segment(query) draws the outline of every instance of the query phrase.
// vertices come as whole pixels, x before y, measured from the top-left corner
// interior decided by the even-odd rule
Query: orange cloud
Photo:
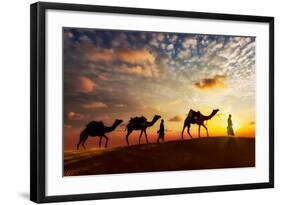
[[[93,101],[95,102],[86,103],[88,104],[83,104],[82,107],[86,109],[96,109],[105,108],[109,107],[104,103],[99,101]]]
[[[155,62],[155,58],[149,51],[145,50],[132,50],[125,48],[126,49],[121,49],[117,50],[116,55],[117,53],[117,58],[122,61],[127,63],[136,64],[142,64],[147,63],[152,64]]]
[[[212,78],[206,78],[202,79],[199,81],[195,83],[194,84],[195,87],[199,89],[204,90],[216,88],[225,88],[226,86],[225,82],[226,78],[226,75],[216,75]]]
[[[113,54],[113,50],[111,49],[93,49],[93,50],[87,53],[86,55],[86,59],[92,61],[99,61],[97,62],[102,61],[102,62],[105,61],[113,61],[114,56]]]
[[[68,129],[72,128],[72,125],[66,124],[64,124],[64,128]]]
[[[67,115],[68,119],[73,120],[80,120],[84,118],[85,117],[81,114],[73,112],[69,112]]]
[[[87,93],[91,92],[95,89],[96,85],[91,79],[83,76],[81,76],[77,78],[74,83],[76,90],[80,92]]]
[[[145,50],[134,50],[126,48],[120,49],[112,49],[92,48],[84,55],[87,60],[99,62],[110,62],[115,61],[124,62],[121,66],[116,69],[117,72],[126,73],[148,77],[159,77],[159,70],[155,62],[155,58],[149,51]],[[106,75],[98,77],[102,80],[109,80]],[[84,92],[89,92],[85,84]],[[84,83],[89,85],[89,81]]]
[[[115,107],[122,108],[126,106],[123,104],[115,104]]]
[[[111,62],[115,60],[119,60],[125,63],[136,64],[152,64],[155,62],[155,58],[149,51],[145,50],[133,50],[126,48],[114,50],[115,49],[100,49],[92,48],[84,55],[87,60],[99,62]]]
[[[125,64],[124,64],[117,68],[116,69],[117,72],[132,74],[147,77],[158,77],[159,75],[159,69],[154,65],[142,65],[129,66]]]
[[[169,121],[174,122],[179,122],[183,120],[183,118],[181,116],[177,115],[175,116],[170,119],[169,120]]]
[[[111,79],[109,75],[110,74],[102,73],[100,74],[99,74],[98,78],[103,81],[110,81]]]

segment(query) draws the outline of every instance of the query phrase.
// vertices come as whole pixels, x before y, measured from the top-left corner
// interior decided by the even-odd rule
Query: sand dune
[[[251,167],[255,166],[255,138],[210,137],[189,140],[177,141],[172,141],[161,143],[155,143],[129,146],[123,147],[104,149],[95,149],[76,151],[69,151],[64,153],[64,175],[68,176],[86,175],[103,174],[125,173],[138,172],[168,171],[183,170],[209,169],[220,168]]]

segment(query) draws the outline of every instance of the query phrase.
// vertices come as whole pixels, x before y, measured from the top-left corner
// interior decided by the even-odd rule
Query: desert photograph
[[[255,36],[236,36],[209,34],[177,33],[146,31],[112,30],[89,28],[74,28],[64,27],[63,32],[63,126],[63,158],[64,176],[71,176],[149,172],[232,168],[255,167],[256,97],[255,52]]]

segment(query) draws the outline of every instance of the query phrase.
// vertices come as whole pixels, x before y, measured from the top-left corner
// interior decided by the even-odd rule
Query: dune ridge
[[[66,151],[64,154],[64,176],[92,175],[99,174],[109,174],[126,173],[145,172],[166,171],[187,170],[210,169],[226,168],[249,167],[255,167],[255,138],[237,137],[205,137],[188,140],[184,140],[170,141],[162,143],[154,143],[128,146],[103,149],[93,149],[73,151]]]

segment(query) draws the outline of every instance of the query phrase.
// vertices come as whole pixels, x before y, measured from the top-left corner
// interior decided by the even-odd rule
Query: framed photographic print
[[[274,188],[274,17],[268,17],[133,8],[39,2],[31,5],[31,178],[30,197],[35,203],[145,196],[265,188]]]

